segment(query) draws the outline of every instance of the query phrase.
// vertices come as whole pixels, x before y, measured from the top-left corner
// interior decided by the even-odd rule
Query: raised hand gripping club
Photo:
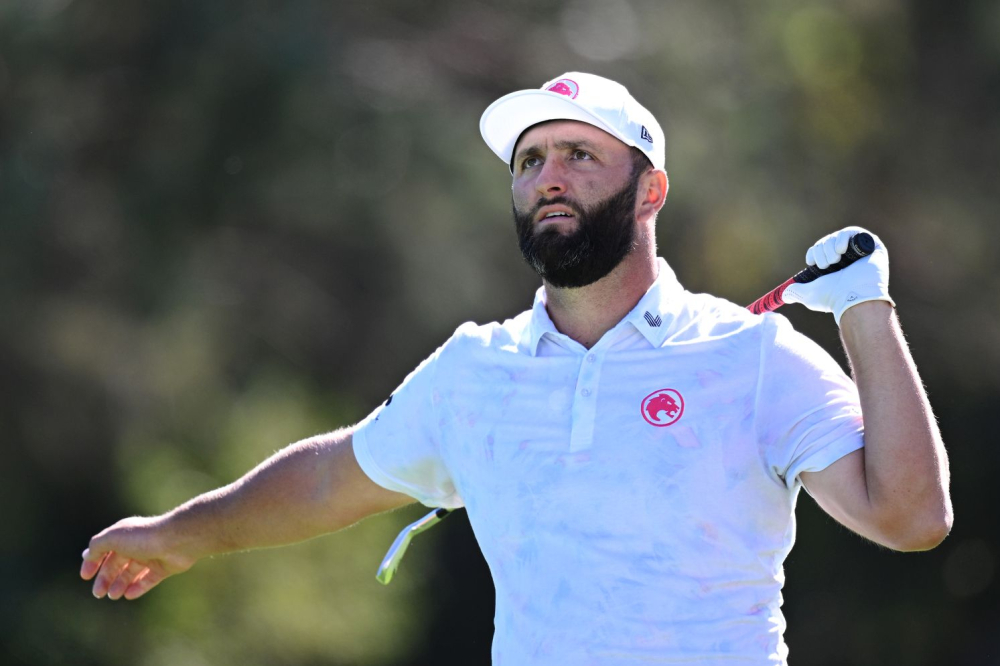
[[[783,293],[788,286],[794,283],[805,284],[823,276],[843,269],[863,257],[870,255],[875,249],[875,242],[870,234],[862,232],[851,237],[846,251],[838,262],[822,270],[813,265],[807,267],[747,307],[755,315],[775,310],[785,304]],[[434,526],[451,512],[440,507],[403,529],[392,545],[381,563],[376,576],[378,581],[386,585],[391,581],[412,538],[416,535]]]
[[[751,304],[746,308],[755,314],[762,314],[766,312],[773,311],[785,304],[783,297],[784,292],[787,287],[794,283],[802,284],[811,282],[820,277],[843,269],[858,260],[871,254],[875,249],[875,242],[870,234],[862,232],[856,234],[849,239],[847,249],[838,262],[824,269],[820,269],[815,266],[809,266],[784,282],[780,285]]]

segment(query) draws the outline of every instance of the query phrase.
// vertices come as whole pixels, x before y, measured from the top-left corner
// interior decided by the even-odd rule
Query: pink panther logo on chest
[[[684,411],[684,399],[676,389],[666,388],[657,390],[650,394],[642,401],[640,411],[647,423],[656,427],[663,427],[671,425],[681,418]]]
[[[572,99],[575,99],[579,93],[579,87],[577,83],[570,79],[560,79],[545,89],[548,91],[554,92],[568,97]]]

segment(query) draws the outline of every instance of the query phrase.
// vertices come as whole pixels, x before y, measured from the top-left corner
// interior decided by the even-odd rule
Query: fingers
[[[847,250],[850,239],[857,233],[866,231],[859,227],[847,227],[839,231],[825,236],[819,240],[807,251],[806,258],[807,265],[814,265],[821,270],[839,262],[841,257]]]
[[[94,582],[93,593],[96,598],[106,597],[112,600],[122,599],[133,600],[143,595],[168,576],[161,571],[154,571],[143,563],[123,557],[113,552],[103,554],[98,562],[86,558],[81,568],[81,575],[86,581],[98,574]],[[84,557],[89,556],[85,550]]]
[[[157,574],[147,568],[144,572],[140,573],[126,589],[124,595],[125,599],[132,600],[141,596],[158,584],[165,577],[161,574]]]
[[[83,561],[80,572],[81,577],[85,580],[90,580],[100,570],[101,566],[109,553],[98,553],[89,548],[83,551]]]
[[[814,265],[820,269],[824,269],[839,260],[839,256],[836,252],[836,235],[828,235],[818,241],[807,251],[806,260],[807,265]]]
[[[807,266],[811,266],[816,265],[816,244],[807,250],[806,257],[806,262]]]
[[[82,557],[83,561],[81,566],[80,575],[85,580],[89,580],[102,569],[103,565],[116,545],[110,542],[107,535],[115,527],[113,526],[104,530],[90,539],[88,546],[82,553]]]
[[[843,230],[836,235],[835,250],[838,256],[843,255],[847,250],[849,242],[856,232],[851,228]]]
[[[829,237],[822,243],[823,261],[816,263],[819,268],[824,269],[836,263],[840,260],[840,253],[837,252],[837,236],[833,236]]]
[[[105,596],[111,586],[132,560],[123,557],[115,552],[110,552],[100,567],[100,570],[95,577],[92,591],[95,598],[101,598]]]
[[[112,600],[116,600],[121,598],[134,581],[149,570],[146,566],[138,562],[131,560],[120,573],[110,586],[107,593],[108,598]]]

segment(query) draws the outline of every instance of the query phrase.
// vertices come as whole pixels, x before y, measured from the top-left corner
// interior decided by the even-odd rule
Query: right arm
[[[185,571],[202,558],[231,552],[294,543],[344,528],[370,515],[415,502],[414,498],[382,488],[369,479],[354,458],[351,428],[310,438],[287,446],[230,485],[205,493],[160,516],[126,518],[93,537],[84,553],[80,576],[86,580],[94,579],[93,592],[96,597],[136,599],[170,575]]]

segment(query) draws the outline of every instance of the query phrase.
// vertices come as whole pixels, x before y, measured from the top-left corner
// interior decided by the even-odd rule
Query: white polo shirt
[[[795,539],[794,509],[802,471],[818,471],[864,444],[857,388],[828,354],[775,313],[759,316],[720,298],[685,291],[662,258],[657,281],[628,315],[589,350],[557,331],[546,313],[542,288],[531,310],[501,324],[463,325],[357,428],[353,445],[361,468],[380,486],[407,494],[430,507],[465,508],[494,580],[497,593],[493,658],[494,666],[670,664],[783,664],[782,564]]]

